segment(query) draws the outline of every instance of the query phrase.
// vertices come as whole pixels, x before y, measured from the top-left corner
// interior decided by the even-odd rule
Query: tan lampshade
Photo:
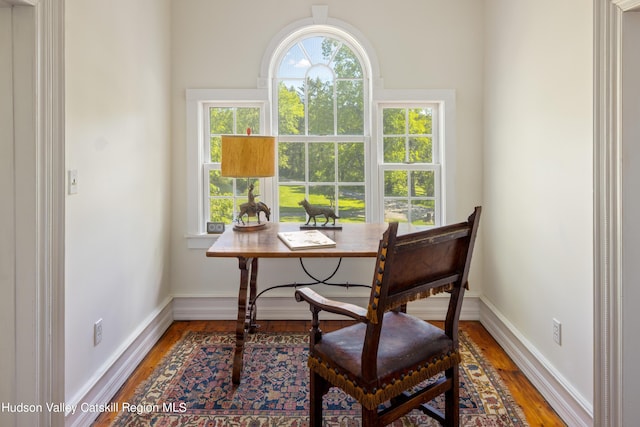
[[[227,135],[222,135],[222,144],[221,173],[223,177],[244,177],[249,178],[270,177],[275,175],[275,137],[267,136]]]

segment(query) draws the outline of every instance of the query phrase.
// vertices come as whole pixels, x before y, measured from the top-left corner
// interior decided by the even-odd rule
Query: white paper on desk
[[[282,232],[278,232],[278,237],[292,250],[309,249],[317,248],[336,247],[336,242],[331,239],[319,230],[300,230],[302,231]]]

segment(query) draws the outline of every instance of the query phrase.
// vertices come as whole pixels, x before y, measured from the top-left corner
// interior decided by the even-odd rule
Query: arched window
[[[273,38],[264,55],[256,89],[187,89],[188,179],[188,227],[189,247],[208,247],[210,241],[203,238],[208,222],[232,223],[240,203],[245,202],[247,183],[220,176],[219,144],[221,135],[227,133],[242,134],[248,126],[256,133],[276,136],[278,145],[276,177],[252,181],[257,194],[273,208],[271,220],[306,223],[305,211],[299,203],[305,199],[317,206],[330,207],[338,213],[340,222],[366,222],[399,221],[425,227],[438,226],[457,219],[455,209],[455,93],[451,90],[410,89],[392,90],[382,88],[375,52],[358,31],[345,23],[328,17],[326,6],[313,6],[313,17],[290,25]]]
[[[314,33],[301,36],[289,43],[275,63],[276,67],[273,81],[275,132],[278,136],[277,201],[279,221],[305,221],[305,213],[298,204],[305,199],[314,205],[333,208],[340,217],[342,222],[366,222],[366,159],[369,121],[364,119],[370,103],[365,70],[359,56],[349,43],[333,34]]]

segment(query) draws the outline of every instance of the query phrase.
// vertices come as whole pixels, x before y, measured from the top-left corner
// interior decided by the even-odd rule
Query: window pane
[[[337,133],[340,135],[362,135],[364,132],[364,118],[363,95],[363,84],[362,80],[344,80],[337,82],[337,114],[338,126]]]
[[[298,135],[305,134],[304,119],[304,107],[303,96],[304,92],[303,85],[303,80],[296,81],[290,80],[279,82],[278,89],[278,131],[280,135]]]
[[[435,179],[433,171],[411,171],[411,197],[435,197]]]
[[[384,137],[383,140],[383,147],[384,163],[402,163],[406,161],[405,137]]]
[[[334,84],[332,72],[327,67],[321,66],[317,66],[310,69],[306,82],[306,87],[308,99],[308,121],[309,135],[334,135]]]
[[[343,222],[365,222],[365,186],[340,186],[339,189],[339,203],[338,201],[340,221]]]
[[[406,132],[406,116],[405,109],[397,108],[384,108],[383,111],[383,135],[404,135]]]
[[[334,143],[311,143],[309,146],[309,182],[335,182],[335,164]]]
[[[218,135],[212,135],[210,139],[210,162],[217,163],[221,162],[221,137]]]
[[[305,181],[305,143],[278,143],[279,180],[282,182],[301,181]]]
[[[340,143],[338,146],[338,182],[365,182],[364,152],[364,143]]]
[[[321,207],[328,207],[333,208],[335,205],[336,196],[335,191],[335,186],[323,185],[319,185],[317,186],[310,186],[308,200],[310,204],[315,205]]]
[[[236,129],[236,134],[245,134],[247,128],[250,128],[253,134],[260,134],[260,108],[237,108]]]
[[[416,109],[409,109],[409,133],[415,135],[432,134],[432,108],[418,108]]]
[[[416,225],[433,226],[435,225],[435,200],[414,200],[411,208],[411,212],[412,224]]]
[[[319,36],[315,37],[311,37],[304,40],[300,43],[304,51],[308,56],[309,59],[312,64],[328,64],[329,60],[333,57],[334,52],[338,46],[338,44],[335,40]]]
[[[433,163],[432,146],[432,137],[409,137],[409,161],[419,163]]]
[[[363,75],[362,68],[358,59],[351,49],[343,45],[335,55],[332,65],[338,78],[343,78],[362,79]]]
[[[384,171],[384,197],[408,197],[408,175],[407,171]]]
[[[233,124],[233,108],[221,107],[214,107],[210,109],[210,134],[232,134],[234,129]]]
[[[297,186],[281,185],[279,188],[279,219],[283,222],[306,222],[305,211],[299,204],[305,197],[305,186]]]
[[[311,64],[309,60],[303,52],[299,44],[295,44],[285,55],[280,65],[278,73],[278,77],[287,77],[304,78],[307,70]]]
[[[221,172],[218,170],[211,170],[209,173],[209,192],[210,196],[233,196],[233,179],[229,178],[225,178],[221,177]]]
[[[233,208],[233,199],[210,199],[210,217],[209,221],[231,223],[234,217]]]
[[[404,200],[384,200],[384,221],[387,222],[395,221],[400,222],[408,222],[408,214],[409,206],[408,201]]]

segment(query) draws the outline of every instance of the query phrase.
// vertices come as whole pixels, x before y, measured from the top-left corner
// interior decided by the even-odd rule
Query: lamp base
[[[265,229],[267,225],[266,221],[265,223],[240,224],[235,224],[233,228],[234,231],[249,232],[257,231]]]

